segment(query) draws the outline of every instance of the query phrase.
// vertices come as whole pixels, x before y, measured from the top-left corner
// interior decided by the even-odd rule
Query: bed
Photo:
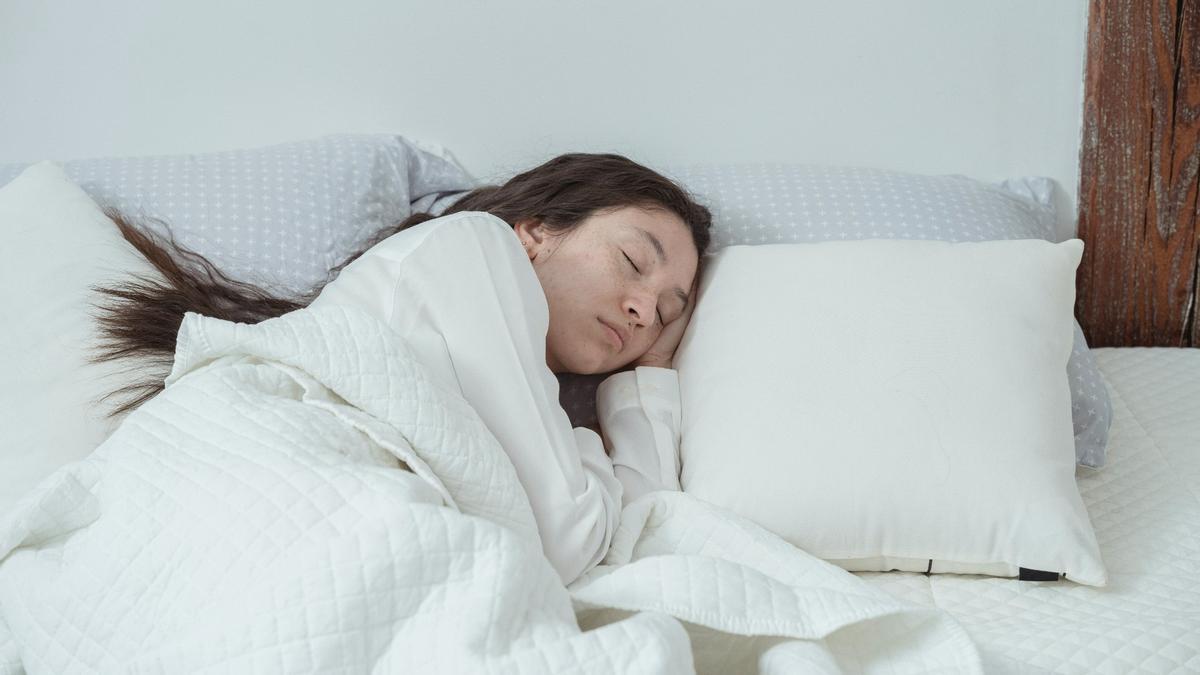
[[[1082,83],[1090,19],[1120,16],[1111,3],[1021,1],[1004,5],[860,3],[842,8],[774,0],[755,7],[623,1],[590,8],[534,2],[464,8],[438,3],[332,9],[273,0],[229,12],[198,7],[154,13],[125,0],[52,18],[38,2],[16,3],[9,13],[14,57],[0,72],[17,96],[0,113],[0,188],[32,161],[52,156],[99,203],[167,219],[182,243],[203,251],[232,272],[286,293],[304,291],[374,230],[415,210],[439,210],[476,180],[496,181],[557,152],[620,151],[678,177],[715,207],[718,246],[819,241],[843,225],[858,238],[904,235],[908,204],[928,199],[939,205],[923,225],[969,237],[1069,239],[1096,193],[1121,202],[1126,194],[1104,182],[1124,173],[1096,171],[1081,183],[1081,145],[1103,138]],[[852,576],[897,604],[874,597],[875,624],[851,613],[825,617],[827,651],[809,652],[772,636],[741,640],[738,625],[776,621],[785,635],[813,637],[778,586],[747,603],[725,597],[760,590],[735,573],[714,576],[722,598],[701,598],[703,569],[673,597],[716,616],[712,626],[667,620],[667,596],[625,609],[647,611],[627,625],[615,593],[640,582],[668,585],[640,558],[637,577],[580,591],[574,605],[552,584],[538,586],[554,604],[556,642],[521,634],[551,656],[500,663],[515,672],[660,671],[668,659],[693,659],[697,672],[851,672],[1124,673],[1200,672],[1200,349],[1112,347],[1088,350],[1078,326],[1070,373],[1077,451],[1075,479],[1108,573],[1104,587],[970,575],[859,571]],[[193,641],[137,663],[148,672],[178,672],[203,644],[263,638],[261,643],[202,653],[213,670],[312,671],[372,640],[346,637],[300,613],[292,624],[261,624],[256,633],[198,621]],[[87,399],[41,390],[4,409],[5,449],[23,446],[23,425],[34,419],[59,436],[45,462],[0,464],[25,487],[98,444],[112,429],[84,423]],[[0,620],[0,673],[59,672],[104,662],[69,629],[93,628],[112,615],[96,612],[62,625],[70,649],[24,657]],[[37,320],[13,322],[7,365],[26,374],[25,354],[38,351],[63,383],[76,373],[28,325],[51,325],[64,346],[83,334],[65,309],[19,305]],[[594,380],[563,378],[562,406],[579,426],[595,425]],[[946,189],[967,182],[1011,208],[994,217],[920,182],[932,176]],[[526,617],[517,610],[475,633],[479,644],[506,647]],[[0,275],[6,290],[25,287],[40,264],[15,250]],[[47,289],[93,262],[62,255],[61,268],[38,279]],[[686,532],[658,532],[650,548],[704,545]],[[770,549],[780,567],[813,572],[810,559]],[[45,77],[67,54],[88,53],[88,63]],[[440,644],[428,638],[397,645],[422,658]],[[497,584],[485,592],[529,599],[539,593]],[[638,106],[610,106],[612,92],[636,92]],[[831,574],[821,582],[849,596],[856,589]],[[753,539],[755,565],[769,559],[765,540]],[[20,495],[0,484],[0,513]],[[348,604],[341,616],[350,625],[367,614]],[[1125,35],[1120,19],[1110,19],[1108,41]],[[189,624],[166,602],[159,617]],[[712,542],[744,541],[737,526]],[[35,250],[67,250],[70,235]],[[137,104],[103,105],[109,91]],[[148,630],[126,634],[130,654]],[[257,655],[258,661],[220,661],[233,653]],[[1119,237],[1093,224],[1087,236]],[[447,144],[398,139],[398,132]],[[358,131],[311,143],[295,140]],[[415,671],[432,662],[397,661]]]
[[[874,610],[885,615],[929,606],[956,620],[931,633],[945,633],[931,643],[955,644],[952,625],[967,630],[986,672],[1188,672],[1200,665],[1200,616],[1195,578],[1200,537],[1200,495],[1196,492],[1200,430],[1193,406],[1200,389],[1200,350],[1117,348],[1089,350],[1079,343],[1071,353],[1077,458],[1103,467],[1078,466],[1075,478],[1097,535],[1108,574],[1108,587],[944,574],[858,573],[857,577],[902,605]],[[384,220],[455,194],[470,183],[448,154],[439,147],[390,136],[340,136],[235,153],[158,159],[90,160],[67,164],[68,172],[102,201],[164,214],[180,238],[218,258],[237,273],[278,269],[277,288],[300,289],[313,282],[343,247],[353,247]],[[940,216],[972,223],[981,212],[996,229],[963,226],[964,237],[1052,237],[1054,218],[1049,183],[1031,176],[993,186],[956,177],[926,177],[860,169],[778,165],[727,167],[697,166],[674,169],[674,173],[717,206],[719,247],[750,238],[758,244],[819,239],[829,225],[797,205],[824,198],[854,223],[874,212],[883,221],[905,217],[872,201],[874,193],[906,194],[913,203],[933,203]],[[154,171],[174,176],[174,191],[224,173],[226,165],[313,166],[297,157],[331,157],[324,173],[358,176],[314,214],[354,213],[352,229],[337,218],[320,214],[308,230],[320,233],[313,249],[270,234],[278,225],[266,222],[245,231],[241,247],[223,243],[212,231],[235,227],[238,216],[209,209],[221,196],[187,206],[200,217],[176,210],[155,191],[139,191],[137,176]],[[698,672],[741,672],[757,662],[762,672],[790,672],[797,655],[778,651],[779,641],[735,638],[737,623],[686,624]],[[827,638],[840,670],[872,672],[876,669],[955,672],[973,667],[933,650],[914,661],[891,652],[881,657],[865,647],[885,624],[868,627],[846,625]],[[578,591],[575,601],[587,635],[629,616],[604,614],[621,605],[613,591],[594,585]],[[589,423],[592,378],[564,379],[563,404],[581,426]],[[695,533],[631,534],[625,539],[647,537],[658,550],[695,544]],[[719,598],[714,610],[728,622],[739,611],[769,617],[772,603],[743,605]],[[655,611],[671,605],[665,597],[625,599],[625,609]],[[865,221],[849,236],[903,236],[879,222]],[[242,199],[270,202],[273,186],[294,181],[268,178]],[[391,177],[383,184],[352,170],[352,166],[384,166]],[[718,547],[745,535],[713,524]],[[630,572],[632,581],[643,584],[654,572]],[[51,457],[45,474],[72,457]],[[627,563],[647,564],[626,548]],[[766,546],[751,565],[771,557]],[[384,213],[363,205],[387,203]],[[705,594],[703,581],[687,592]],[[904,639],[888,645],[904,652]],[[51,420],[56,432],[71,429]],[[697,512],[696,524],[712,517]],[[9,166],[9,179],[22,168]],[[320,185],[322,172],[308,179]],[[799,558],[785,565],[808,565]]]

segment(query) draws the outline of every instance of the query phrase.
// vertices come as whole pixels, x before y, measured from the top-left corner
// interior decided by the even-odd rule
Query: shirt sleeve
[[[339,277],[342,297],[387,314],[387,323],[430,360],[432,369],[458,388],[507,453],[529,498],[545,554],[565,583],[571,582],[603,559],[618,521],[622,489],[599,435],[588,429],[573,429],[558,400],[559,383],[546,364],[546,342],[549,314],[544,292],[514,232],[502,220],[485,213],[467,212],[428,221],[375,246],[343,272],[362,276],[352,283]]]
[[[659,490],[680,490],[679,431],[681,424],[681,409],[677,373],[671,368],[639,367],[634,370],[615,374],[603,381],[597,391],[597,409],[606,447],[614,467],[614,474],[623,486],[623,504],[627,504],[648,492]]]

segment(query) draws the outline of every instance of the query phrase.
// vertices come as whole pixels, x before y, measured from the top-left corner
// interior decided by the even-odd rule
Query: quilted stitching
[[[1200,349],[1104,348],[1093,351],[1112,397],[1114,415],[1107,468],[1101,471],[1078,469],[1078,484],[1096,531],[1109,574],[1109,586],[1097,589],[1066,583],[1035,583],[1001,579],[893,573],[860,575],[864,580],[901,598],[932,602],[955,615],[977,641],[988,672],[1113,673],[1193,673],[1200,669],[1200,500]]]
[[[837,645],[853,669],[900,673],[977,671],[978,657],[961,627],[941,613],[899,604],[833,567],[806,556],[758,528],[677,494],[655,494],[653,518],[629,518],[613,554],[627,560],[589,590],[588,602],[595,607],[634,606],[648,611],[579,632],[570,597],[542,552],[525,495],[503,450],[458,393],[440,389],[392,332],[360,311],[310,308],[250,327],[188,315],[178,358],[165,391],[138,409],[93,456],[54,474],[0,523],[0,613],[8,630],[0,631],[0,665],[9,672],[306,672],[687,673],[694,667],[686,628],[667,611],[716,627],[726,634],[755,631],[811,639],[871,619],[875,630]],[[800,663],[833,671],[841,664],[823,643],[733,638],[747,656],[759,645],[777,673]],[[397,458],[428,471],[428,481],[400,468]]]

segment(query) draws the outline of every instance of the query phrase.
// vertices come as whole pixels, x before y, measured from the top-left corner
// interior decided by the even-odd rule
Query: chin
[[[560,361],[563,363],[567,373],[586,375],[602,373],[616,368],[614,366],[609,366],[606,362],[605,355],[594,353],[581,353],[577,352]]]

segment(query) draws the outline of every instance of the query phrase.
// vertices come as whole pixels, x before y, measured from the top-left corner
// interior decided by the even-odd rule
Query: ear
[[[534,260],[539,253],[548,245],[549,232],[538,219],[521,219],[514,224],[513,228],[518,237],[530,260]]]

